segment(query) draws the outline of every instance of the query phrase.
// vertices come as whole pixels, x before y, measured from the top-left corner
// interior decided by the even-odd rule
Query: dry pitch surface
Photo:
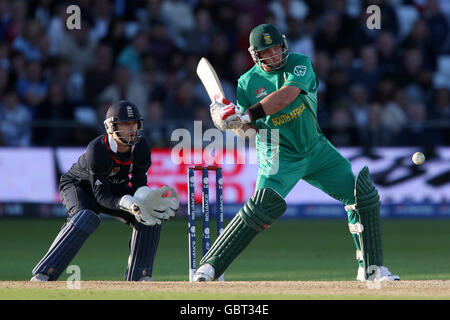
[[[74,290],[80,293],[85,291],[95,295],[90,298],[105,299],[105,292],[119,292],[130,293],[128,297],[118,299],[133,299],[133,292],[148,293],[148,299],[165,299],[164,296],[170,297],[172,293],[178,299],[229,299],[242,299],[243,295],[248,295],[249,299],[299,299],[311,297],[327,299],[358,299],[358,297],[362,299],[450,299],[450,280],[432,280],[428,281],[400,281],[379,283],[378,287],[373,283],[362,283],[355,281],[255,281],[250,282],[242,281],[210,282],[206,283],[172,282],[131,283],[120,281],[82,281],[80,290]],[[5,293],[20,290],[41,291],[44,300],[46,291],[67,289],[67,283],[63,281],[40,283],[32,283],[24,281],[0,281],[0,299],[8,299]],[[95,292],[100,293],[96,298]],[[70,295],[66,299],[71,299]]]

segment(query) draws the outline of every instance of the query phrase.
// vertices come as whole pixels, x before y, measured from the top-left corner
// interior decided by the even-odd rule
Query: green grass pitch
[[[279,220],[269,229],[260,234],[235,261],[226,272],[226,279],[238,281],[276,281],[280,280],[315,281],[355,280],[357,265],[355,259],[355,249],[345,220]],[[384,256],[385,264],[393,271],[401,276],[403,280],[450,280],[450,243],[449,238],[450,220],[383,220]],[[0,219],[0,280],[29,280],[33,268],[45,253],[66,219],[8,219]],[[113,219],[104,219],[99,227],[86,242],[71,264],[80,266],[82,280],[122,280],[129,253],[128,243],[132,228]],[[186,220],[178,219],[165,222],[154,267],[153,277],[155,281],[188,281],[188,249]],[[70,275],[64,272],[59,280],[66,280]],[[197,247],[201,252],[200,236],[198,232]],[[201,228],[201,221],[197,221],[197,233]]]

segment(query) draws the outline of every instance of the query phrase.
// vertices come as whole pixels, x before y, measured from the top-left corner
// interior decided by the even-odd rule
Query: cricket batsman
[[[56,281],[75,256],[89,236],[96,230],[100,223],[99,213],[104,213],[132,226],[132,233],[129,243],[130,253],[124,279],[130,281],[151,281],[154,261],[159,241],[162,221],[174,216],[179,206],[179,196],[175,190],[166,186],[156,189],[147,188],[147,172],[151,164],[151,149],[145,138],[141,136],[143,125],[143,119],[135,105],[128,101],[118,101],[108,108],[104,123],[107,134],[95,138],[87,147],[85,151],[66,173],[61,176],[59,189],[61,199],[67,210],[69,217],[46,254],[33,270],[32,282]]]
[[[348,226],[356,246],[356,258],[358,263],[357,280],[361,281],[372,280],[382,281],[399,280],[398,276],[391,273],[383,264],[383,247],[380,220],[380,202],[377,190],[373,184],[367,167],[363,168],[355,178],[350,164],[327,139],[322,133],[317,121],[317,97],[318,79],[310,59],[306,56],[296,53],[289,53],[286,39],[274,25],[263,24],[255,27],[251,32],[249,38],[249,51],[255,63],[253,67],[239,78],[237,88],[237,106],[219,96],[211,106],[211,116],[216,126],[222,130],[232,129],[237,135],[244,137],[248,129],[256,129],[256,141],[259,164],[259,170],[254,194],[238,212],[201,261],[199,267],[194,276],[194,281],[211,281],[217,279],[254,238],[259,233],[268,227],[286,211],[285,198],[297,183],[301,179],[343,203],[348,216]],[[269,134],[263,140],[261,132],[265,128]]]

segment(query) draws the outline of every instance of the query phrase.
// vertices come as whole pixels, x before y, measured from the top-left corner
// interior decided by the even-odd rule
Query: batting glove
[[[217,128],[223,131],[230,129],[237,129],[241,127],[245,123],[246,123],[244,118],[242,118],[237,106],[228,100],[222,97],[217,97],[215,102],[210,105],[210,110],[213,121]]]

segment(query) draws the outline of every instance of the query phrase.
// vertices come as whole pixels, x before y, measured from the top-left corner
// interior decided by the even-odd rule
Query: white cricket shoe
[[[49,276],[41,273],[39,273],[37,274],[30,279],[30,282],[44,282],[49,281]]]
[[[146,276],[142,277],[139,279],[139,282],[151,282],[153,281],[152,277]]]
[[[205,264],[201,266],[200,266],[193,276],[193,280],[194,282],[213,281],[214,279],[215,274],[215,270],[213,266],[209,264]]]
[[[374,276],[372,276],[370,280],[379,281],[393,281],[400,280],[400,277],[391,273],[388,268],[384,266],[380,266],[375,272]],[[363,267],[359,266],[356,279],[359,281],[364,282],[366,281],[365,276],[365,271]]]

